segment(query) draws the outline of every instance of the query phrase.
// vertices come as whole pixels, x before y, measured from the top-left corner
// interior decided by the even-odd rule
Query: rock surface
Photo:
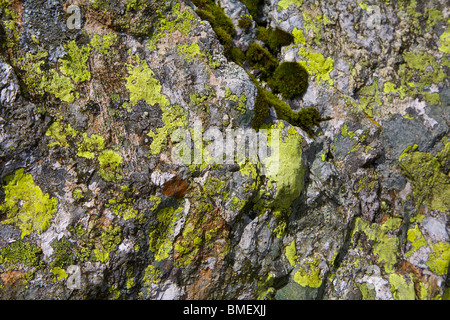
[[[222,0],[218,4],[237,30],[228,43],[220,30],[218,13],[213,24],[199,8],[201,1],[105,0],[86,1],[0,0],[0,299],[449,299],[450,205],[449,10],[446,1],[265,0],[254,10],[255,1]],[[229,164],[209,162],[214,150],[196,137],[215,131],[223,135],[232,130],[238,138],[251,128],[261,109],[260,90],[272,91],[264,70],[251,65],[245,55],[251,43],[259,43],[279,62],[296,61],[309,72],[309,84],[305,95],[288,101],[275,94],[261,128],[267,130],[273,142],[279,130],[279,167],[272,173],[273,159],[252,161],[250,156]],[[182,163],[172,156],[180,142],[174,135],[180,128],[193,135],[193,148],[204,156],[196,163]],[[295,111],[317,109],[322,119],[309,129],[284,119],[276,106],[286,103]],[[293,40],[275,49],[261,38],[262,28],[284,30]],[[72,28],[71,18],[81,27]]]

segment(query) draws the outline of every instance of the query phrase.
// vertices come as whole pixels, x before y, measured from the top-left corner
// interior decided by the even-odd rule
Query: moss
[[[248,51],[247,49],[246,56],[247,60],[254,68],[258,68],[262,70],[267,74],[271,74],[275,69],[277,65],[277,61],[270,53],[270,52],[263,48],[257,43],[250,43]]]
[[[87,45],[79,48],[74,40],[64,44],[64,49],[68,52],[68,56],[66,56],[60,60],[62,64],[61,67],[61,71],[66,75],[71,77],[75,82],[79,82],[88,81],[91,79],[91,73],[89,72],[87,63],[91,52],[91,47]]]
[[[104,149],[105,147],[105,142],[103,137],[95,134],[88,136],[87,133],[82,133],[83,140],[79,145],[77,156],[82,157],[89,159],[93,159],[95,157],[95,153],[92,151],[100,151]]]
[[[167,145],[168,138],[176,129],[181,128],[185,128],[187,123],[187,116],[184,110],[181,107],[173,105],[175,106],[161,107],[163,112],[162,119],[164,126],[156,129],[156,133],[152,131],[149,132],[148,136],[153,139],[150,148],[152,155],[156,155],[164,151]]]
[[[428,260],[426,264],[430,269],[432,271],[437,275],[442,276],[447,274],[450,261],[450,244],[446,242],[439,242],[431,246],[432,251],[429,255]]]
[[[241,28],[246,29],[246,30],[250,29],[253,24],[253,21],[249,19],[239,19],[238,22],[238,27]]]
[[[264,0],[241,0],[241,1],[247,8],[251,16],[254,18],[258,17],[258,12],[260,7],[264,4]]]
[[[46,230],[52,221],[57,209],[58,202],[56,198],[50,198],[49,194],[44,194],[39,186],[36,186],[31,175],[24,172],[24,169],[19,169],[12,175],[5,178],[7,184],[4,187],[5,195],[5,199],[4,203],[0,205],[0,210],[6,213],[7,217],[1,224],[15,223],[21,229],[22,233],[21,238],[34,232],[42,233]]]
[[[389,282],[391,286],[391,291],[395,300],[415,300],[415,296],[414,283],[411,279],[413,278],[411,274],[408,278],[404,276],[394,273],[389,275]]]
[[[123,160],[122,156],[118,153],[112,150],[107,149],[100,154],[98,158],[100,166],[99,174],[104,180],[109,181],[114,181],[123,177],[123,173],[121,167]]]
[[[155,78],[155,74],[148,66],[146,60],[141,60],[137,56],[137,66],[129,65],[128,63],[127,68],[129,75],[126,79],[127,80],[126,87],[130,92],[130,101],[133,107],[137,104],[139,100],[143,99],[147,104],[152,105],[158,104],[162,107],[169,105],[169,101],[167,97],[160,92],[162,87],[159,81]]]
[[[268,84],[272,89],[274,93],[280,92],[285,99],[293,99],[299,97],[301,97],[305,94],[308,87],[308,74],[306,70],[299,63],[295,62],[283,62],[276,68],[272,76],[269,80]]]
[[[60,268],[62,269],[68,266],[73,264],[72,244],[64,237],[59,240],[57,240],[53,241],[51,245],[54,250],[54,252],[52,256],[53,260],[51,264],[52,268]]]
[[[36,266],[39,264],[40,256],[42,252],[40,248],[36,245],[21,241],[17,241],[12,243],[8,245],[0,251],[0,256],[4,258],[2,263],[8,264],[9,263],[20,263],[26,266]]]
[[[267,29],[261,26],[257,27],[258,32],[257,39],[265,43],[270,50],[274,53],[277,53],[281,48],[281,47],[290,45],[294,40],[294,36],[291,34],[278,27],[274,29]]]
[[[246,59],[246,54],[240,49],[236,47],[235,47],[230,50],[230,56],[231,60],[238,64],[238,65],[242,66],[242,64]]]
[[[256,129],[260,128],[268,117],[269,115],[270,103],[265,94],[264,89],[262,89],[259,85],[257,88],[257,94],[255,102],[254,113],[254,117],[252,121],[252,126],[255,130]]]

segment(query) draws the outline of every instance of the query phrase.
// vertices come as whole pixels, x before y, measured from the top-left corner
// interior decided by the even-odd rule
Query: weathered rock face
[[[0,164],[1,168],[0,219],[0,298],[38,299],[449,299],[448,276],[450,257],[450,211],[449,12],[445,1],[310,1],[306,0],[232,1],[86,1],[0,0]],[[266,157],[245,155],[240,161],[211,162],[215,151],[210,135],[223,137],[227,149],[240,149],[252,127],[268,134],[272,150]],[[286,101],[270,76],[275,66],[287,61],[299,63],[310,74],[305,95]],[[184,145],[179,132],[192,136],[191,148],[178,153]],[[256,42],[262,47],[256,56],[249,53]],[[226,140],[230,132],[236,139]]]

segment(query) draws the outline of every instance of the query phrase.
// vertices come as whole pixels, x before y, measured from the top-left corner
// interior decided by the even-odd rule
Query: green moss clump
[[[17,241],[10,244],[6,247],[0,251],[0,257],[3,257],[3,263],[20,263],[26,266],[34,266],[38,265],[39,261],[39,257],[42,252],[40,248],[35,245],[25,242],[21,241]]]
[[[123,160],[122,156],[118,153],[112,150],[104,150],[99,156],[98,158],[100,166],[99,174],[104,180],[109,181],[114,181],[123,177],[123,173],[121,167]]]
[[[257,39],[265,43],[270,50],[275,53],[275,52],[279,51],[281,47],[289,45],[294,41],[294,36],[278,27],[274,29],[269,29],[259,26],[258,31]]]
[[[277,96],[271,92],[259,87],[255,105],[255,114],[252,125],[254,129],[258,129],[262,125],[269,114],[269,108],[272,107],[275,109],[278,119],[286,121],[293,125],[298,127],[305,131],[310,137],[314,137],[314,133],[312,129],[313,125],[319,127],[321,122],[328,120],[328,118],[322,118],[322,117],[317,109],[313,107],[302,109],[297,112],[292,110],[289,105],[277,98]]]
[[[257,96],[255,101],[254,116],[253,120],[252,121],[252,126],[255,130],[259,128],[263,125],[269,114],[270,104],[264,93],[264,89],[258,86],[257,89]]]
[[[293,99],[298,97],[302,97],[305,93],[307,89],[308,85],[308,74],[306,70],[299,63],[295,62],[284,62],[278,66],[272,76],[269,80],[268,85],[272,88],[273,92],[282,94],[283,98],[288,99]]]
[[[238,22],[238,27],[248,30],[252,25],[252,20],[248,19],[240,19]]]
[[[236,33],[234,25],[231,19],[227,16],[222,8],[212,0],[194,0],[193,3],[199,8],[195,11],[200,17],[200,18],[209,22],[219,39],[219,40],[224,47],[227,53],[231,50],[232,38]]]
[[[48,194],[44,194],[39,186],[36,186],[31,175],[24,173],[24,169],[19,169],[11,176],[4,178],[7,184],[4,188],[5,194],[5,199],[4,203],[0,205],[0,210],[7,213],[7,217],[1,224],[15,223],[21,229],[22,233],[21,238],[34,232],[42,233],[48,228],[57,210],[57,204],[58,202],[56,198],[50,198]]]
[[[235,47],[230,50],[230,56],[231,60],[238,64],[238,65],[242,66],[242,63],[246,60],[246,56],[244,52],[240,49],[236,47]]]
[[[253,18],[256,18],[258,15],[259,7],[264,4],[264,0],[241,0],[241,1],[247,8],[250,14]]]
[[[247,60],[254,68],[258,68],[262,70],[266,73],[266,76],[270,74],[274,71],[277,66],[277,61],[270,53],[270,52],[263,48],[257,43],[251,43],[248,50],[247,49],[246,56]]]
[[[64,237],[59,240],[57,240],[53,241],[51,245],[54,250],[53,257],[54,259],[51,265],[54,269],[54,267],[63,269],[68,266],[73,264],[72,248],[72,244]]]

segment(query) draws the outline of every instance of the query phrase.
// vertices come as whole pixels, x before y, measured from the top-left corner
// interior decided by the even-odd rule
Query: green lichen
[[[36,186],[31,175],[24,172],[24,169],[19,169],[12,175],[5,178],[6,186],[4,186],[5,200],[0,206],[0,210],[7,214],[7,218],[1,222],[4,224],[15,223],[22,231],[21,238],[34,232],[41,233],[45,231],[51,223],[56,212],[58,202],[56,198],[50,198],[49,194],[44,194],[39,186]]]
[[[356,283],[356,285],[360,291],[362,295],[362,300],[375,300],[376,296],[376,292],[373,284],[363,283]]]
[[[411,274],[408,276],[403,276],[395,273],[389,274],[389,282],[391,286],[391,291],[395,300],[415,300],[414,282],[412,281],[413,275]]]
[[[168,207],[164,208],[158,212],[156,217],[157,223],[151,227],[149,235],[149,250],[154,253],[156,261],[160,261],[165,259],[169,257],[170,252],[172,249],[172,242],[171,238],[176,221],[182,217],[180,216],[184,209],[181,205],[180,207],[176,208],[172,207]]]
[[[153,139],[150,147],[151,155],[157,155],[166,149],[167,145],[168,137],[177,129],[181,128],[185,128],[187,124],[187,116],[185,110],[176,105],[165,107],[161,106],[161,110],[163,111],[162,119],[164,126],[156,129],[156,132],[152,131],[149,132],[148,136]]]
[[[439,50],[444,53],[449,54],[450,52],[450,27],[449,25],[439,38],[440,46],[439,45]],[[450,18],[448,22],[450,26],[450,20]]]
[[[121,166],[123,162],[122,156],[118,153],[112,150],[107,149],[100,154],[98,158],[100,166],[99,174],[104,180],[109,181],[115,181],[122,178],[123,174]]]
[[[295,267],[297,262],[298,262],[296,247],[295,241],[294,239],[290,245],[286,247],[285,252],[286,257],[292,267]]]
[[[87,63],[92,49],[90,46],[86,45],[79,48],[74,40],[64,44],[65,51],[69,54],[60,60],[62,64],[60,68],[63,73],[67,76],[71,77],[75,82],[79,82],[88,81],[91,79],[91,74],[89,71]]]
[[[68,239],[64,237],[60,239],[53,241],[51,245],[54,250],[52,256],[53,262],[52,260],[51,266],[55,268],[64,268],[68,266],[73,264],[72,247],[73,245],[67,240]]]
[[[184,56],[184,60],[188,62],[189,63],[196,60],[200,59],[203,55],[201,51],[200,47],[197,43],[193,43],[189,45],[188,44],[180,45],[180,43],[177,47],[177,53],[180,55]]]
[[[420,95],[426,101],[432,104],[440,104],[440,98],[438,93],[429,93],[430,85],[442,83],[447,77],[445,73],[437,62],[434,56],[421,52],[416,54],[412,52],[407,52],[402,55],[406,63],[400,65],[398,73],[401,80],[401,87],[397,90],[401,90],[411,97],[415,98]]]
[[[444,138],[445,145],[444,149],[435,156],[429,153],[415,151],[411,148],[409,153],[405,150],[400,157],[399,164],[401,171],[408,179],[412,185],[414,198],[417,205],[426,204],[432,210],[439,210],[447,213],[450,209],[450,178],[445,172],[445,162],[450,154],[450,143]]]
[[[369,222],[358,217],[356,218],[355,227],[353,231],[353,235],[358,232],[362,232],[366,234],[369,241],[373,241],[373,251],[377,257],[378,262],[383,262],[385,270],[389,273],[394,272],[394,267],[397,262],[399,241],[397,236],[393,235],[391,231],[394,231],[400,227],[402,219],[396,218],[389,218],[382,224],[370,224]]]
[[[88,136],[86,132],[82,133],[83,140],[79,145],[77,154],[79,157],[83,157],[88,159],[92,159],[96,156],[95,155],[94,151],[100,151],[104,149],[105,147],[105,142],[103,137],[95,134]]]
[[[301,144],[303,139],[295,130],[289,132],[283,140],[281,132],[279,136],[279,152],[268,157],[263,162],[267,169],[266,176],[268,180],[272,184],[276,184],[276,193],[268,199],[263,201],[265,207],[269,207],[281,211],[289,208],[292,204],[300,195],[303,189],[303,179],[305,172],[302,162],[302,151]],[[284,127],[283,121],[268,128],[268,146],[272,146],[272,129],[282,130]]]
[[[447,273],[450,261],[450,243],[444,242],[439,242],[431,246],[432,251],[429,255],[428,260],[426,264],[430,269],[432,271],[436,274],[440,276],[446,275]]]
[[[67,77],[63,75],[59,75],[54,69],[51,69],[48,76],[44,75],[42,84],[46,84],[45,91],[53,95],[57,98],[63,101],[70,103],[74,101],[75,99],[79,97],[79,94],[76,92],[75,87],[71,80]]]
[[[309,271],[302,267],[300,267],[298,271],[294,274],[294,281],[300,285],[304,287],[319,288],[322,284],[321,271],[319,267],[318,268],[319,263],[319,259],[315,259],[311,262],[307,262],[306,265]]]
[[[155,74],[148,66],[146,60],[141,60],[137,57],[137,65],[135,66],[127,64],[127,68],[129,75],[126,79],[127,80],[126,87],[130,92],[130,101],[132,106],[135,106],[140,99],[145,100],[146,104],[153,105],[158,104],[162,107],[169,105],[169,101],[167,97],[160,92],[162,87],[159,81],[155,78]]]
[[[36,245],[21,241],[17,241],[12,243],[8,245],[0,251],[0,257],[2,257],[2,263],[6,264],[6,265],[19,263],[25,266],[37,266],[39,263],[40,256],[42,252],[40,248]]]
[[[334,83],[330,76],[330,72],[334,69],[334,60],[330,57],[325,58],[322,53],[316,52],[308,51],[303,47],[301,47],[298,53],[304,60],[298,61],[308,72],[312,76],[316,76],[316,82],[320,84],[321,81],[327,82],[332,87]]]
[[[60,281],[67,278],[68,276],[67,272],[65,270],[58,267],[54,267],[49,271],[55,275],[55,282]]]
[[[91,39],[90,44],[91,46],[94,50],[102,55],[111,57],[116,55],[116,52],[112,47],[116,44],[117,40],[117,34],[112,32],[102,35],[94,34]]]
[[[408,229],[407,236],[407,240],[411,243],[412,249],[404,254],[406,255],[404,256],[408,257],[412,255],[415,251],[424,246],[427,246],[427,242],[424,237],[417,224],[416,224],[414,228],[412,228]]]
[[[303,0],[282,0],[278,2],[278,7],[284,10],[288,8],[290,5],[294,5],[298,7],[301,7],[303,4]]]

